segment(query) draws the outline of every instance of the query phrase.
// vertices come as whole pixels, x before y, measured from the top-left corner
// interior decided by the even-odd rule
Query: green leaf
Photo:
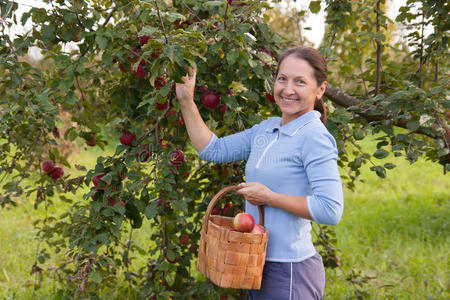
[[[104,36],[102,32],[98,32],[96,36],[95,40],[101,50],[106,49],[106,48],[108,44],[108,39]]]
[[[365,137],[365,133],[364,130],[357,128],[359,129],[355,129],[353,133],[353,138],[354,136],[355,140],[361,140]]]
[[[128,146],[120,144],[116,147],[116,151],[115,154],[116,156],[120,154],[121,152],[125,151],[128,147]]]
[[[205,6],[221,6],[223,5],[223,1],[208,1],[203,4]]]
[[[67,92],[73,85],[73,80],[71,79],[67,80],[60,80],[59,83],[59,87],[63,92],[67,93]]]
[[[55,26],[51,24],[50,25],[44,26],[43,25],[42,32],[42,38],[44,42],[49,43],[55,40]]]
[[[112,173],[108,173],[100,179],[102,180],[100,181],[103,181],[108,184],[111,184],[113,177]]]
[[[385,178],[386,176],[386,171],[384,167],[380,166],[372,166],[370,169],[370,170],[375,171],[377,175],[381,178]]]
[[[443,148],[442,150],[441,148],[438,152],[438,156],[440,157],[447,156],[445,155],[449,154],[450,150],[447,148]]]
[[[139,33],[139,35],[153,35],[158,29],[158,28],[150,26],[145,26]]]
[[[103,279],[103,275],[101,271],[95,270],[97,271],[92,272],[91,275],[91,280],[96,283],[101,283]]]
[[[144,213],[144,214],[147,218],[148,219],[153,219],[157,214],[156,205],[156,201],[153,201],[145,208]]]
[[[172,203],[173,207],[178,210],[182,212],[187,212],[187,203],[183,200],[174,200]]]
[[[65,103],[69,105],[74,105],[77,101],[77,97],[73,91],[69,91],[66,96],[65,99]]]
[[[125,214],[126,209],[125,208],[124,206],[116,203],[112,208],[114,208],[112,209],[122,215]]]
[[[70,127],[64,134],[64,139],[67,140],[74,141],[78,136],[78,129],[74,127]]]
[[[31,15],[31,12],[27,12],[23,14],[21,18],[21,23],[23,27]]]
[[[396,167],[396,165],[391,163],[388,163],[384,164],[384,167],[387,169],[392,169]]]
[[[414,131],[418,129],[420,125],[418,121],[416,120],[412,120],[407,123],[407,128],[412,131]]]
[[[383,149],[379,149],[372,155],[378,159],[382,159],[388,156],[389,154],[389,152]]]
[[[238,51],[234,49],[227,53],[226,58],[229,65],[234,65],[234,64],[239,56],[239,51]]]
[[[311,1],[309,5],[309,8],[312,13],[316,14],[320,12],[321,8],[321,1]]]

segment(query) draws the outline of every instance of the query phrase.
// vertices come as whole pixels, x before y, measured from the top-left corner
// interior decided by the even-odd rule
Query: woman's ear
[[[327,81],[323,81],[319,87],[318,86],[316,97],[318,99],[322,98],[323,94],[324,94],[327,86]]]

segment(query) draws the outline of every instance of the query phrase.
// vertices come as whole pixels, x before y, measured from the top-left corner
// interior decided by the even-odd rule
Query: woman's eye
[[[304,84],[304,81],[302,80],[298,80],[297,83],[300,84]]]
[[[284,77],[280,77],[279,76],[278,81],[284,81],[286,79]]]

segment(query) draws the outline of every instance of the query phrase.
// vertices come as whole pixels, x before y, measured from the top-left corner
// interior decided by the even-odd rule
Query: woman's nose
[[[289,95],[294,93],[293,83],[291,81],[287,81],[285,86],[284,91],[286,94],[290,94]]]

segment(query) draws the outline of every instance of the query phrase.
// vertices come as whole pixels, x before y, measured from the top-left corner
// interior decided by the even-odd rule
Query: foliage
[[[276,55],[289,44],[267,25],[269,5],[266,1],[242,1],[241,5],[232,1],[92,0],[46,0],[52,9],[33,8],[19,19],[14,15],[18,7],[13,1],[1,2],[2,17],[0,46],[0,130],[1,206],[15,205],[20,198],[35,198],[35,206],[51,207],[54,196],[71,203],[70,210],[57,217],[48,217],[37,223],[39,238],[44,242],[32,271],[39,273],[51,250],[63,253],[64,259],[58,269],[58,279],[72,296],[96,299],[99,289],[117,284],[117,269],[125,269],[130,292],[135,297],[215,299],[221,292],[191,268],[195,258],[201,220],[207,204],[220,186],[233,184],[243,181],[243,165],[238,163],[215,166],[200,161],[189,144],[175,97],[175,83],[193,68],[198,69],[196,98],[202,115],[211,129],[219,135],[234,133],[250,126],[279,110],[265,97],[270,93]],[[327,126],[338,141],[340,153],[339,165],[349,172],[344,178],[349,187],[353,187],[364,163],[371,162],[373,170],[382,178],[394,164],[378,165],[371,160],[401,154],[413,163],[421,154],[448,167],[448,145],[442,135],[448,130],[444,112],[450,107],[445,90],[449,80],[443,76],[447,69],[446,38],[448,23],[437,21],[449,7],[438,1],[422,6],[423,15],[436,27],[435,35],[424,40],[422,34],[410,38],[412,47],[420,41],[422,51],[412,53],[389,46],[386,41],[388,19],[380,12],[383,31],[373,32],[374,19],[373,2],[327,1],[311,1],[310,11],[315,12],[325,3],[330,42],[322,49],[329,59],[331,67],[339,70],[329,81],[334,83],[348,77],[352,84],[345,85],[347,93],[360,99],[360,104],[349,107],[328,103],[331,114]],[[101,147],[111,146],[115,149],[111,155],[100,155],[92,169],[80,164],[72,165],[60,145],[75,142]],[[322,227],[317,234],[329,267],[337,267],[334,233]],[[374,53],[369,47],[375,41],[384,44],[382,89],[376,94],[372,90],[376,78]],[[133,244],[133,232],[140,229],[145,217],[152,226],[148,249],[142,249]],[[370,132],[382,132],[375,154],[364,153],[357,143]],[[42,69],[22,60],[32,45],[40,48],[49,67]],[[220,93],[222,109],[207,109],[199,103],[205,89]],[[66,169],[65,177],[55,179],[42,171],[41,165],[47,158]],[[12,38],[7,33],[8,27],[30,21],[33,27],[29,32]],[[130,271],[132,252],[146,257],[147,264],[137,271]],[[432,61],[440,65],[430,82],[431,71],[425,67]],[[395,125],[407,119],[407,133],[394,130]],[[405,8],[400,19],[410,21],[414,17]],[[124,142],[118,138],[125,132],[137,138]],[[233,196],[231,200],[239,210],[243,200]],[[73,176],[68,169],[82,172],[81,176]],[[180,242],[183,235],[189,235],[189,243]],[[121,239],[127,233],[129,241],[122,245]],[[435,56],[429,49],[440,48]],[[99,180],[95,187],[92,182],[95,177]]]

